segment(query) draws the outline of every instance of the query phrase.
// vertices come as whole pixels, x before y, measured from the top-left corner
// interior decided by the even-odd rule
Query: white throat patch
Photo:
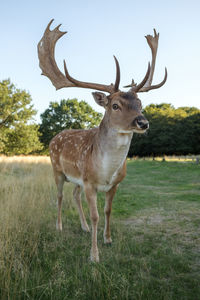
[[[127,134],[133,133],[133,130],[119,130],[118,133]]]

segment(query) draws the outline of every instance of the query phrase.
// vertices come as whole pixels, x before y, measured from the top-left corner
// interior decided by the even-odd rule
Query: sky
[[[108,84],[115,81],[115,67],[113,55],[117,57],[120,63],[121,75],[120,89],[124,90],[123,86],[131,83],[132,78],[139,83],[145,75],[148,63],[151,59],[151,53],[144,36],[153,33],[153,27],[160,33],[159,44],[153,84],[159,83],[163,78],[165,65],[168,71],[168,78],[166,84],[159,89],[150,91],[139,95],[144,107],[152,102],[157,104],[165,102],[170,103],[176,107],[185,106],[194,106],[200,108],[199,86],[200,82],[200,0],[170,0],[166,1],[160,0],[145,0],[141,1],[129,0],[56,0],[25,0],[11,1],[0,0],[1,6],[0,26],[1,30],[0,55],[0,81],[8,78],[20,89],[24,89],[31,94],[33,106],[38,112],[35,121],[40,122],[40,115],[49,105],[50,101],[58,101],[62,99],[75,98],[88,102],[96,111],[103,112],[103,109],[96,104],[90,90],[79,88],[66,88],[56,91],[48,78],[41,75],[37,53],[37,46],[49,21],[54,18],[51,28],[62,23],[61,30],[69,32],[57,42],[55,54],[57,63],[63,73],[63,58],[67,61],[69,73],[78,80]]]

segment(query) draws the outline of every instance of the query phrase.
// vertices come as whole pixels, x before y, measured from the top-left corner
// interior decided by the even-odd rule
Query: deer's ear
[[[104,93],[100,92],[93,92],[92,94],[97,104],[104,107],[108,104],[108,99],[106,95]]]

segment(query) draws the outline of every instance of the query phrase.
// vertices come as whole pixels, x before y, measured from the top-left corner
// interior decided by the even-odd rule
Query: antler
[[[166,82],[167,78],[167,70],[165,67],[165,74],[164,78],[162,82],[156,85],[151,85],[152,83],[155,67],[156,58],[158,45],[159,36],[159,32],[158,34],[154,28],[154,36],[150,35],[145,36],[146,39],[148,44],[151,49],[152,54],[152,58],[149,76],[144,85],[138,89],[138,85],[135,84],[134,80],[131,81],[133,82],[129,85],[125,86],[126,87],[131,87],[132,91],[143,92],[147,92],[150,90],[160,88]]]
[[[56,89],[60,89],[66,87],[75,87],[88,88],[107,92],[111,94],[119,90],[120,74],[120,69],[119,64],[115,56],[114,57],[115,62],[116,66],[116,77],[115,84],[107,85],[79,81],[70,76],[67,69],[65,61],[64,62],[65,75],[60,71],[56,63],[54,56],[55,51],[55,47],[57,40],[63,36],[66,32],[61,32],[59,29],[60,25],[55,28],[51,31],[50,26],[54,20],[53,18],[49,23],[46,29],[42,38],[38,44],[38,55],[40,64],[39,65],[42,70],[42,74],[49,78]]]

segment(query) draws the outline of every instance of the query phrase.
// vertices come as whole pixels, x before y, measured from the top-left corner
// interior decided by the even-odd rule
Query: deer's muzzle
[[[137,116],[134,120],[132,124],[135,128],[136,127],[141,130],[147,130],[149,127],[149,123],[148,121],[144,116],[140,115],[141,116]]]

